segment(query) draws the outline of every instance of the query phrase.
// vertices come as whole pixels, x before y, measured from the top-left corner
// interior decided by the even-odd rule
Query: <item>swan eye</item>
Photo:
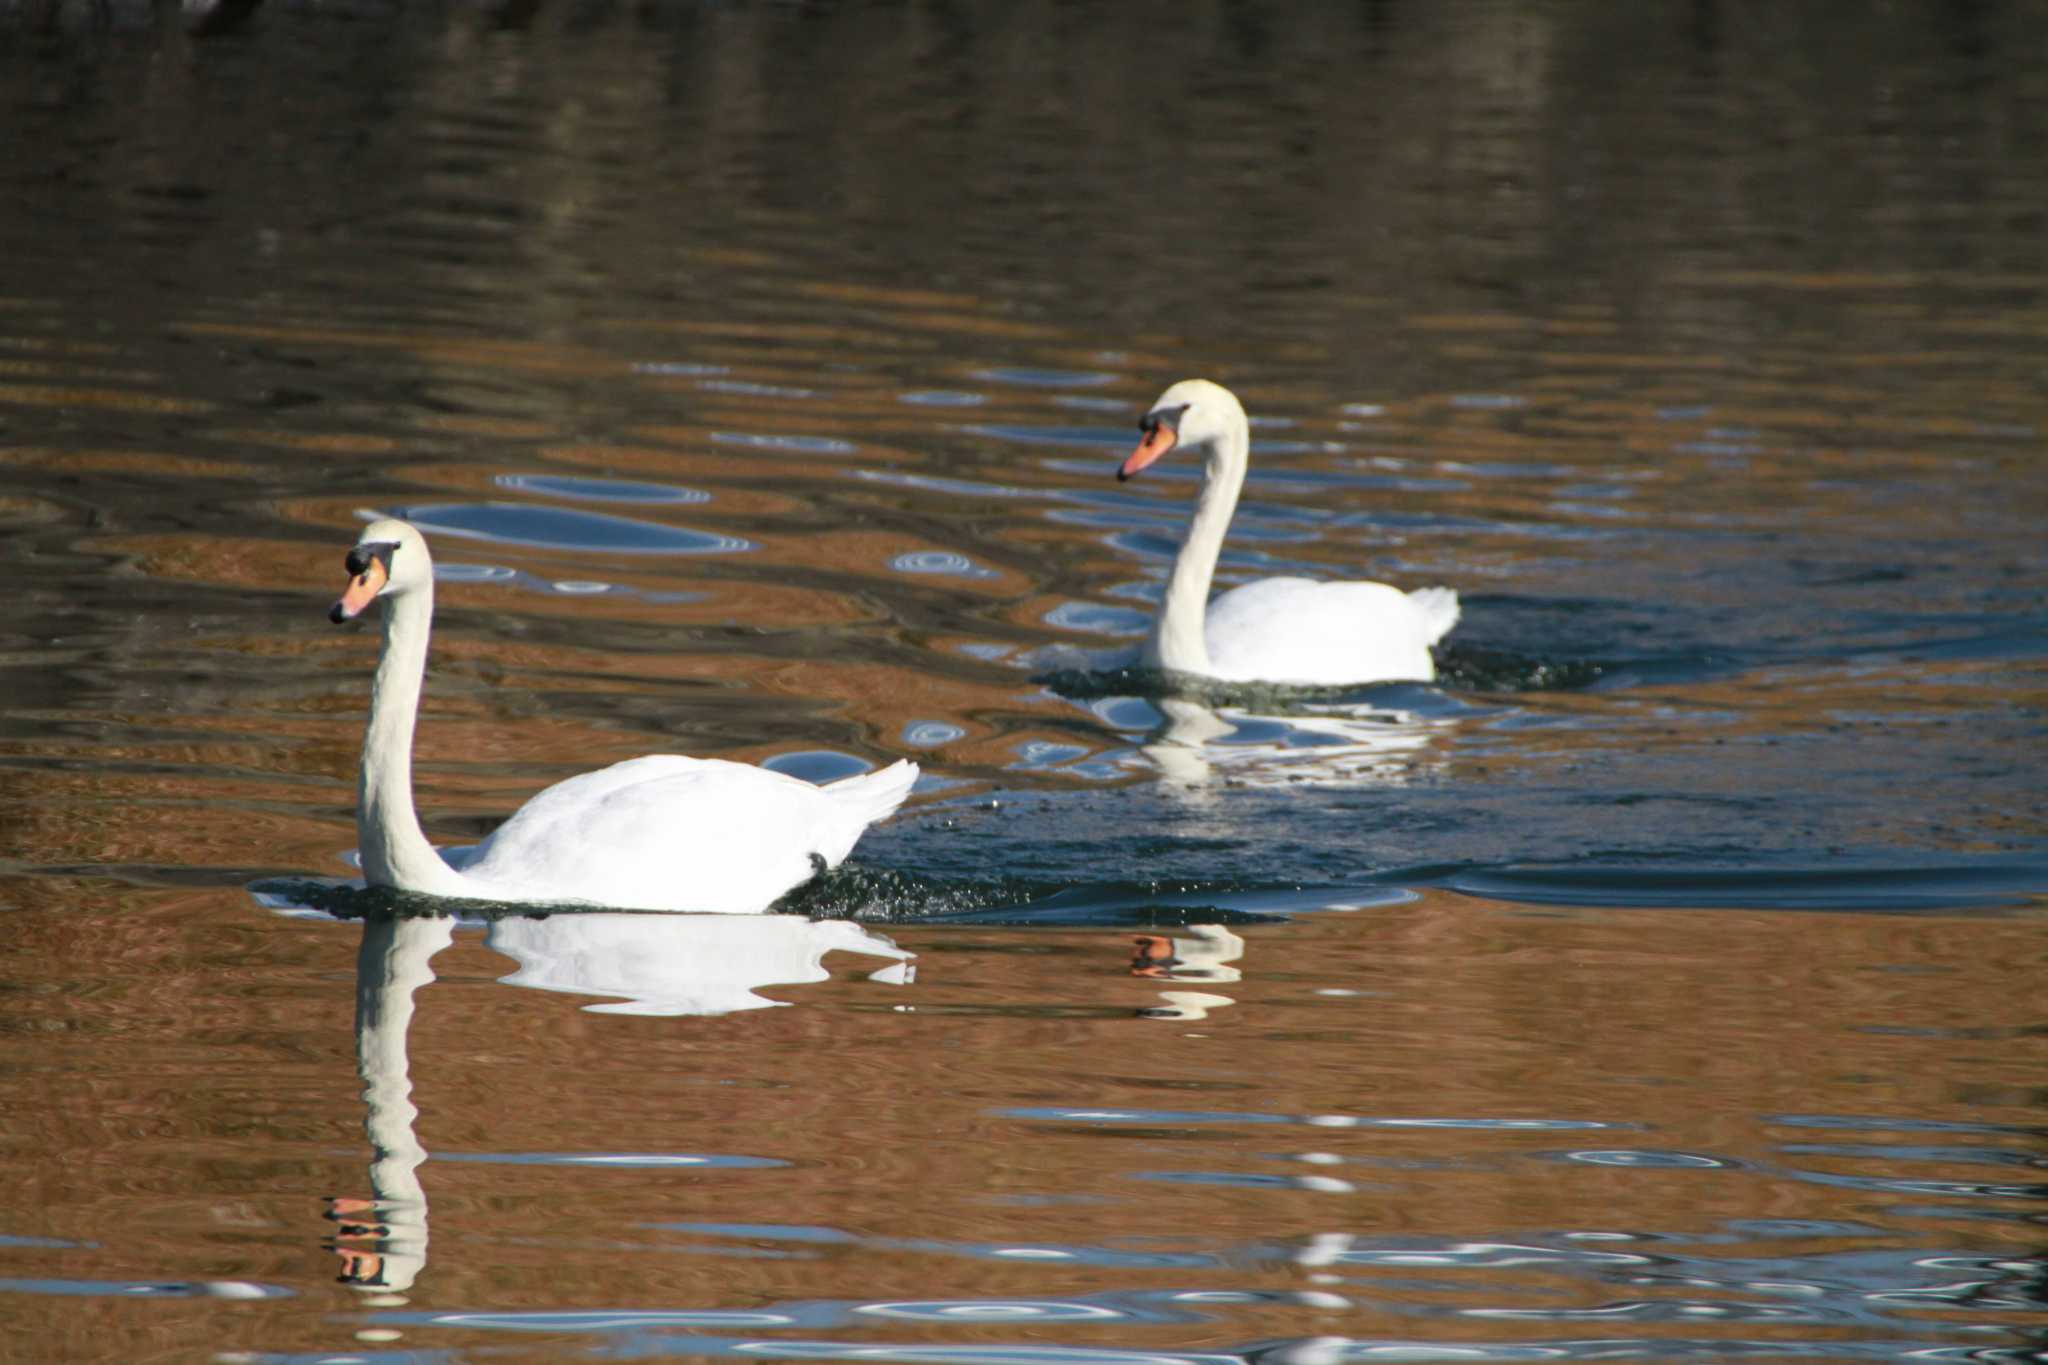
[[[1175,407],[1156,409],[1146,414],[1139,422],[1139,429],[1149,436],[1162,425],[1177,435],[1179,422],[1189,406],[1184,404]]]
[[[351,548],[345,559],[345,568],[351,578],[358,577],[367,572],[373,562],[382,562],[388,575],[392,556],[399,547],[397,542],[359,543]]]

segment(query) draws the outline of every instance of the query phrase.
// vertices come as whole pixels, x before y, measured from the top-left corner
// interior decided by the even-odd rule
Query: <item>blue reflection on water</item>
[[[495,480],[498,485],[516,490],[584,500],[662,504],[695,504],[709,502],[711,495],[704,491],[673,485],[632,481],[542,474],[499,474]]]
[[[699,382],[698,389],[709,392],[726,393],[744,396],[797,399],[808,399],[816,396],[816,390],[739,380],[709,379]]]
[[[864,480],[950,495],[997,498],[1054,497],[1059,494],[1024,489],[1013,486],[884,470],[861,469],[849,471],[852,476]]]
[[[1129,446],[1133,440],[1130,430],[1119,428],[1014,425],[1009,424],[983,424],[967,428],[970,434],[1026,444],[1069,445]]]
[[[1112,373],[1095,371],[1071,371],[1043,368],[1017,367],[996,367],[974,371],[970,377],[984,381],[1039,388],[1092,387],[1114,382],[1118,376]]]
[[[647,590],[594,580],[554,579],[537,576],[506,566],[442,560],[435,564],[436,581],[470,583],[501,583],[547,594],[577,596],[601,595],[629,597],[651,602],[678,603],[702,600],[705,593]]]
[[[820,785],[871,771],[872,765],[852,755],[830,750],[808,750],[780,753],[761,760],[759,766]]]
[[[899,394],[899,401],[912,405],[939,407],[960,407],[979,406],[987,401],[985,395],[973,392],[952,390],[920,390]]]
[[[967,732],[961,727],[942,720],[911,721],[904,727],[901,737],[903,743],[914,747],[927,748],[939,746],[964,737]]]
[[[1131,609],[1087,602],[1068,602],[1059,604],[1044,616],[1046,623],[1055,627],[1115,636],[1135,636],[1144,634],[1150,628],[1151,616],[1147,613]]]
[[[1293,1115],[1250,1112],[1158,1110],[1130,1108],[1102,1109],[1025,1107],[997,1110],[998,1116],[1041,1121],[1103,1123],[1133,1123],[1181,1126],[1203,1124],[1291,1125],[1302,1124],[1316,1127],[1522,1131],[1542,1132],[1611,1129],[1633,1126],[1588,1120],[1403,1117],[1339,1115]]]
[[[729,553],[754,549],[753,543],[738,537],[669,526],[599,513],[532,504],[487,502],[415,505],[394,512],[426,532],[549,549],[568,549],[630,554],[667,555]]]
[[[1000,576],[997,572],[981,566],[966,556],[954,552],[932,550],[906,553],[895,556],[889,562],[889,567],[899,572],[924,575],[940,575],[973,578],[996,578]]]
[[[281,1286],[244,1281],[143,1281],[52,1278],[0,1278],[0,1293],[25,1293],[43,1295],[88,1297],[103,1296],[137,1298],[209,1298],[241,1300],[294,1298],[294,1291]]]
[[[436,1150],[436,1161],[466,1164],[637,1168],[678,1167],[734,1169],[761,1169],[787,1167],[789,1162],[777,1159],[739,1155],[664,1153],[615,1153],[485,1152],[467,1153]]]
[[[1736,1165],[1732,1161],[1683,1152],[1628,1149],[1576,1151],[1560,1154],[1561,1159],[1585,1164],[1663,1169],[1719,1169]]]
[[[631,367],[632,372],[667,377],[695,377],[721,375],[729,372],[730,367],[723,364],[651,361],[634,363]]]
[[[719,444],[810,454],[849,455],[857,453],[858,447],[852,443],[838,438],[801,434],[769,434],[728,431],[712,432],[710,439]]]
[[[1042,1262],[1052,1264],[1126,1268],[1212,1268],[1221,1263],[1215,1254],[1140,1249],[1073,1243],[1005,1243],[855,1235],[837,1229],[800,1225],[704,1222],[651,1224],[652,1229],[758,1242],[791,1242],[801,1244],[856,1244],[871,1249],[1004,1262]]]

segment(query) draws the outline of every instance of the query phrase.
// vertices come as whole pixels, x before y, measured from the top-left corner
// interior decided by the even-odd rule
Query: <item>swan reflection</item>
[[[906,985],[912,978],[911,954],[849,920],[813,921],[790,915],[708,918],[622,913],[585,913],[565,916],[503,918],[490,924],[486,945],[519,963],[519,971],[499,979],[508,985],[620,999],[583,1007],[590,1012],[644,1015],[715,1015],[787,1004],[755,993],[756,986],[818,982],[830,978],[821,961],[827,952],[841,950],[892,959],[892,965],[870,973],[870,980]]]
[[[1178,982],[1228,983],[1240,980],[1243,973],[1233,964],[1241,958],[1246,947],[1243,939],[1223,926],[1205,924],[1188,926],[1175,935],[1135,935],[1130,975],[1151,980]],[[1163,1004],[1139,1010],[1140,1018],[1194,1021],[1235,1003],[1235,998],[1210,991],[1172,990],[1159,992]]]
[[[1190,698],[1164,697],[1153,702],[1163,721],[1137,751],[1163,774],[1168,787],[1195,801],[1208,799],[1207,788],[1223,782],[1241,786],[1270,787],[1305,784],[1334,787],[1404,785],[1441,764],[1432,743],[1449,732],[1452,721],[1401,710],[1354,708],[1306,709],[1262,716],[1238,707],[1214,707]]]
[[[828,980],[821,959],[834,950],[887,959],[868,979],[899,985],[912,980],[911,954],[851,921],[814,921],[784,914],[752,917],[607,912],[500,917],[489,925],[485,942],[520,964],[506,983],[614,999],[585,1007],[598,1012],[656,1015],[717,1015],[785,1004],[756,993],[762,987]],[[376,1306],[399,1306],[426,1264],[428,1243],[427,1200],[417,1172],[429,1156],[416,1136],[407,1040],[419,989],[435,980],[431,959],[451,943],[458,921],[448,917],[367,915],[357,961],[356,1042],[371,1153],[369,1198],[331,1198],[325,1216],[337,1225],[329,1245],[341,1260],[339,1277]]]

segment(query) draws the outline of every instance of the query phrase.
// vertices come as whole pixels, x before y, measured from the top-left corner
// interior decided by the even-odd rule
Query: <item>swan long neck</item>
[[[1215,566],[1240,494],[1247,467],[1249,438],[1245,420],[1239,415],[1209,445],[1203,485],[1171,571],[1159,615],[1148,643],[1147,662],[1164,669],[1195,673],[1211,671],[1205,636],[1205,617]]]
[[[436,894],[459,894],[460,879],[431,846],[419,825],[412,797],[411,755],[431,625],[431,584],[387,598],[383,605],[383,645],[372,687],[369,716],[361,758],[357,823],[362,868],[368,884]]]

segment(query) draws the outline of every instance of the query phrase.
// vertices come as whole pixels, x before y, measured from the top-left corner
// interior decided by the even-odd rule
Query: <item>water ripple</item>
[[[773,385],[747,381],[719,379],[706,379],[696,386],[702,391],[746,396],[797,399],[808,399],[816,396],[816,390],[794,387]]]
[[[1585,1164],[1663,1169],[1717,1169],[1731,1166],[1736,1163],[1691,1153],[1626,1149],[1575,1151],[1562,1154],[1562,1159]]]
[[[539,548],[658,555],[735,553],[755,549],[754,543],[735,536],[667,526],[612,515],[531,504],[490,502],[478,504],[431,504],[402,507],[393,512],[426,532]]]
[[[648,590],[594,580],[544,578],[506,566],[455,561],[437,561],[434,567],[436,581],[468,583],[500,583],[517,586],[527,590],[568,596],[609,595],[629,597],[651,602],[676,603],[702,600],[704,593]]]
[[[1151,626],[1151,614],[1126,608],[1087,602],[1068,602],[1060,604],[1044,615],[1046,624],[1059,628],[1113,636],[1136,636],[1144,634]]]
[[[972,372],[969,377],[983,381],[1038,388],[1091,387],[1116,382],[1117,375],[1105,372],[1077,371],[1021,367],[995,367]]]
[[[967,556],[947,551],[918,551],[897,555],[888,562],[890,568],[902,573],[938,575],[989,579],[1001,577],[997,572],[976,564]]]
[[[163,1298],[276,1299],[294,1297],[295,1291],[284,1287],[245,1281],[144,1281],[51,1278],[0,1278],[0,1292],[83,1297]]]
[[[792,1224],[690,1222],[652,1225],[657,1229],[753,1242],[793,1242],[803,1245],[858,1245],[873,1250],[1011,1263],[1052,1263],[1129,1269],[1214,1268],[1220,1261],[1214,1254],[1124,1248],[1073,1243],[1031,1244],[1012,1242],[954,1242],[935,1239],[858,1236],[838,1229]]]
[[[1132,1314],[1103,1306],[1069,1301],[991,1301],[942,1301],[881,1303],[858,1306],[854,1311],[862,1315],[932,1322],[1060,1322],[1128,1320]]]
[[[672,485],[631,481],[541,474],[499,474],[494,481],[501,486],[523,491],[583,500],[659,504],[700,504],[710,501],[711,494],[699,490]]]
[[[631,372],[666,377],[697,377],[722,375],[730,372],[730,366],[721,364],[679,362],[636,362],[630,366]]]
[[[962,738],[968,733],[962,727],[943,721],[928,720],[910,722],[902,730],[901,739],[904,744],[914,747],[925,748],[937,747]]]
[[[1050,497],[1054,494],[1005,485],[908,473],[894,470],[859,469],[850,471],[853,477],[864,480],[948,495],[1013,499]]]
[[[899,401],[913,405],[937,407],[967,407],[983,405],[987,400],[985,395],[973,392],[952,390],[921,390],[908,392],[899,395]]]
[[[640,1168],[681,1167],[733,1169],[765,1169],[787,1167],[789,1162],[772,1158],[717,1154],[650,1153],[580,1153],[512,1152],[503,1153],[436,1151],[435,1160],[456,1163],[494,1165]]]
[[[1132,1123],[1175,1126],[1225,1124],[1274,1125],[1304,1125],[1322,1128],[1405,1129],[1438,1129],[1516,1132],[1545,1132],[1609,1129],[1626,1126],[1587,1120],[1384,1117],[1324,1114],[1303,1116],[1252,1112],[1157,1110],[1129,1108],[1107,1109],[1022,1107],[995,1111],[999,1116],[1037,1121],[1097,1123]]]
[[[967,427],[970,434],[1018,443],[1036,445],[1094,445],[1108,447],[1128,446],[1133,442],[1130,431],[1120,428],[1045,426],[1013,424],[983,424]]]
[[[729,431],[713,431],[710,438],[714,443],[805,454],[830,455],[852,455],[858,453],[858,447],[851,442],[838,438],[803,434],[770,434]]]

